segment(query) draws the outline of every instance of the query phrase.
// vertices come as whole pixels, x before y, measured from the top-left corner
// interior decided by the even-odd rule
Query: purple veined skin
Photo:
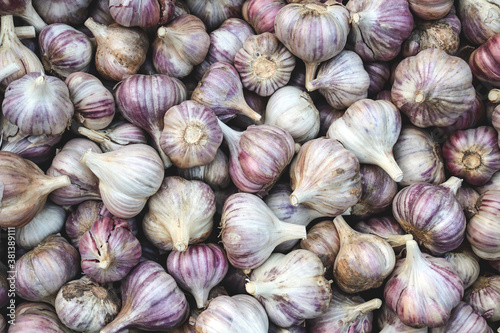
[[[225,276],[228,270],[228,262],[224,251],[220,246],[213,244],[194,244],[189,246],[185,252],[172,251],[167,258],[167,270],[182,288],[189,291],[194,297],[198,308],[203,308],[206,304],[210,290],[221,282]]]
[[[313,225],[307,233],[307,238],[300,241],[300,248],[308,250],[316,254],[321,259],[326,271],[330,271],[334,265],[335,259],[340,249],[340,242],[339,235],[335,226],[331,220],[323,220]]]
[[[500,87],[500,65],[499,67],[500,59],[499,55],[500,41],[500,33],[491,37],[483,44],[473,51],[469,59],[469,65],[472,72],[477,79],[490,84],[496,87]]]
[[[472,306],[472,308],[489,322],[497,322],[500,318],[500,275],[493,275],[491,276],[480,276],[467,291],[464,297],[465,302]]]
[[[380,217],[372,217],[366,220],[357,222],[353,227],[354,230],[364,233],[368,233],[376,235],[386,240],[393,248],[396,254],[401,252],[404,248],[406,241],[414,237],[410,234],[406,234],[404,230],[396,220],[391,216],[382,216]]]
[[[39,32],[47,25],[34,8],[31,0],[2,0],[0,3],[0,16],[11,15],[19,16],[25,20],[31,25],[35,27],[36,31]]]
[[[466,38],[474,44],[479,45],[483,44],[491,37],[500,32],[500,24],[498,19],[500,16],[500,6],[498,1],[480,0],[463,0],[458,2],[458,14],[461,20],[463,32]]]
[[[444,258],[450,262],[462,281],[464,285],[464,289],[469,288],[477,279],[480,273],[479,257],[474,254],[467,242],[463,242],[460,247],[453,251],[445,253]]]
[[[410,8],[415,15],[420,18],[426,20],[437,20],[447,15],[453,7],[454,1],[452,0],[409,0]]]
[[[37,302],[24,302],[16,307],[15,314],[15,325],[10,325],[8,332],[17,333],[48,331],[66,333],[70,333],[75,332],[68,328],[60,321],[54,308],[49,304]]]
[[[463,332],[486,333],[493,333],[492,328],[488,324],[486,320],[468,304],[464,302],[461,302],[452,310],[451,315],[448,321],[444,326],[436,328],[432,328],[429,333],[440,333]]]
[[[88,8],[93,0],[56,0],[52,1],[36,0],[32,0],[33,6],[47,24],[58,23],[62,23],[74,26],[76,26],[83,23],[88,16]]]
[[[209,32],[219,27],[225,21],[228,19],[241,17],[241,8],[244,0],[186,0],[185,2],[192,14],[198,16],[206,25]]]
[[[160,5],[158,0],[142,0],[138,1],[120,0],[109,0],[109,6],[110,14],[116,23],[126,27],[130,27],[137,26],[143,28],[155,27],[159,22],[160,18]]]
[[[274,33],[274,24],[275,18],[279,10],[284,7],[288,3],[284,0],[248,0],[243,3],[242,10],[242,15],[245,20],[253,27],[255,31],[259,34],[266,32]]]
[[[370,78],[370,84],[368,90],[368,96],[373,96],[377,94],[382,91],[386,83],[390,79],[391,70],[388,62],[380,61],[375,61],[373,62],[364,63],[364,67]]]

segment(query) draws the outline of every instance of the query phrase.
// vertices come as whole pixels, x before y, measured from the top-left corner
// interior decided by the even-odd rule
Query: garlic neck
[[[0,44],[3,46],[6,41],[11,41],[14,36],[18,37],[15,34],[13,16],[11,15],[4,15],[6,16],[1,16],[0,31],[0,37],[1,35]]]
[[[462,185],[463,180],[454,176],[451,176],[447,181],[439,185],[447,188],[455,195],[456,195],[458,190]]]
[[[422,254],[416,241],[414,240],[408,240],[406,243],[406,258],[403,264],[406,267],[414,267],[420,263],[424,263],[424,259]]]
[[[68,186],[72,185],[71,184],[70,178],[66,175],[60,175],[62,176],[53,177],[45,176],[41,179],[39,181],[39,185],[38,189],[44,193],[50,193],[57,189]]]
[[[278,232],[278,236],[276,240],[277,244],[278,245],[286,241],[291,240],[302,239],[306,239],[307,235],[306,228],[305,226],[301,225],[294,224],[281,221],[278,220],[277,225]]]
[[[102,143],[110,139],[107,136],[94,130],[89,129],[85,127],[82,126],[78,128],[79,135],[80,134],[86,137],[95,142]]]
[[[230,148],[233,146],[233,148],[237,145],[241,137],[241,132],[236,131],[231,128],[223,122],[222,121],[218,119],[218,123],[220,128],[221,128],[223,135]]]
[[[376,298],[359,305],[353,306],[348,307],[349,311],[346,317],[345,321],[348,322],[352,322],[356,321],[359,317],[380,308],[382,304],[381,300],[377,298]]]
[[[46,23],[40,16],[36,11],[33,6],[31,0],[26,7],[25,11],[22,14],[18,15],[31,25],[34,26],[35,30],[38,32],[42,31],[47,25]]]
[[[85,26],[91,31],[95,38],[98,44],[104,42],[104,38],[106,37],[107,33],[107,26],[104,25],[97,22],[91,17],[89,17],[84,23]]]
[[[245,289],[249,294],[254,295],[267,296],[276,293],[277,284],[274,282],[252,281],[248,281],[245,285]]]
[[[177,251],[182,252],[186,251],[188,247],[190,239],[190,234],[188,229],[186,228],[185,223],[177,223],[178,226],[172,236],[173,246],[173,250]]]
[[[306,69],[305,78],[305,86],[308,91],[312,91],[316,89],[313,87],[315,86],[311,85],[311,81],[313,81],[316,75],[316,72],[319,65],[319,63],[305,63],[305,71]]]
[[[338,215],[333,221],[334,224],[340,237],[341,244],[349,239],[353,236],[358,233],[358,232],[354,230],[350,227],[342,216],[343,215]]]

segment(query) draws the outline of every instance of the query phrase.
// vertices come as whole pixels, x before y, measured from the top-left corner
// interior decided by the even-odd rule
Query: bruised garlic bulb
[[[334,121],[328,130],[327,137],[338,140],[343,144],[345,148],[353,152],[361,163],[374,164],[384,169],[394,181],[399,182],[403,179],[403,172],[397,164],[394,158],[392,150],[397,140],[401,130],[401,116],[395,105],[390,102],[379,100],[362,99],[352,104],[346,111],[342,117]]]
[[[345,109],[358,100],[367,98],[368,93],[368,89],[370,85],[370,78],[363,66],[363,61],[354,51],[344,50],[333,58],[324,62],[319,67],[317,77],[305,85],[308,91],[318,90],[326,99],[331,106],[336,109]]]
[[[288,327],[299,324],[306,319],[316,318],[326,311],[332,297],[332,290],[329,283],[324,276],[324,267],[321,261],[314,253],[301,249],[290,251],[287,255],[276,253],[272,254],[263,264],[252,271],[245,286],[247,292],[257,298],[264,306],[271,322],[281,327]]]
[[[285,86],[288,82],[295,65],[295,58],[293,55],[273,34],[267,32],[262,34],[248,37],[235,57],[234,65],[240,75],[243,86],[247,89],[255,92],[261,96],[270,96],[279,88]]]
[[[320,126],[320,120],[319,113],[314,104],[309,94],[296,87],[290,86],[285,86],[275,91],[269,99],[266,107],[265,116],[265,124],[269,124],[277,126],[287,131],[294,139],[298,143],[303,143],[317,137]]]
[[[221,216],[221,238],[227,253],[228,260],[234,267],[242,269],[252,269],[261,266],[271,254],[276,246],[286,241],[294,239],[302,239],[306,237],[306,233],[305,226],[288,223],[279,220],[270,208],[266,205],[264,201],[255,195],[247,193],[237,193],[228,197],[225,201]]]
[[[190,74],[194,67],[202,62],[206,56],[210,45],[210,38],[203,23],[200,19],[193,15],[186,14],[178,17],[171,21],[165,26],[158,28],[156,37],[152,45],[152,58],[154,67],[159,73],[166,74],[173,77],[180,78],[184,77]]]
[[[143,230],[146,237],[157,247],[162,250],[168,251],[172,250],[181,251],[185,251],[189,244],[194,244],[205,240],[209,235],[212,230],[213,224],[213,217],[215,213],[215,196],[213,190],[206,184],[200,181],[194,180],[186,180],[180,177],[175,176],[165,177],[157,193],[152,196],[148,203],[148,211],[145,216],[143,222]]]
[[[43,208],[46,202],[48,195],[53,191],[71,184],[70,180],[68,176],[58,176],[56,177],[46,176],[43,172],[37,165],[30,161],[22,158],[16,154],[9,152],[0,151],[0,226],[4,228],[11,227],[21,227],[29,223]]]
[[[384,298],[389,309],[397,314],[404,324],[414,327],[436,327],[443,326],[448,320],[454,307],[458,305],[464,293],[463,283],[452,267],[445,259],[429,255],[420,251],[417,242],[409,239],[406,244],[406,258],[398,260],[393,272],[387,281],[384,290]]]
[[[336,140],[324,138],[318,138],[306,142],[300,149],[290,168],[291,187],[293,191],[289,198],[292,205],[302,204],[317,211],[323,216],[333,217],[345,213],[352,206],[357,203],[361,195],[361,179],[359,171],[359,162],[355,155],[346,149]]]
[[[341,216],[337,216],[333,221],[340,238],[340,249],[336,257],[333,269],[333,275],[337,284],[343,291],[351,294],[356,293],[381,286],[385,279],[393,271],[396,260],[394,251],[387,241],[375,235],[362,233],[353,230]]]
[[[86,164],[99,179],[99,190],[103,201],[105,205],[114,216],[121,218],[129,218],[138,214],[144,207],[148,198],[157,192],[161,185],[164,175],[164,169],[162,161],[155,150],[150,146],[143,144],[134,144],[123,147],[122,149],[101,154],[93,152],[89,150],[81,157],[81,161]]]

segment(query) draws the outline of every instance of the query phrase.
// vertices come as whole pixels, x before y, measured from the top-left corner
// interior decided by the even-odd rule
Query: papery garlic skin
[[[473,43],[479,45],[484,44],[489,38],[498,33],[500,33],[500,6],[497,1],[481,0],[462,0],[458,2],[458,14],[461,20],[463,32],[467,39]]]
[[[466,62],[460,58],[449,55],[440,49],[427,49],[420,52],[415,56],[403,59],[396,68],[394,74],[394,83],[391,90],[392,101],[402,112],[406,114],[414,125],[423,128],[434,126],[447,126],[452,124],[464,113],[472,107],[475,99],[475,92],[472,82],[472,72]]]
[[[287,255],[276,253],[272,254],[262,265],[252,271],[245,287],[248,292],[259,300],[264,306],[271,322],[281,327],[289,327],[300,324],[306,319],[316,318],[326,311],[333,293],[329,283],[324,276],[324,267],[320,260],[314,253],[301,249],[290,251]]]
[[[317,223],[312,226],[307,233],[307,237],[300,241],[300,248],[313,252],[319,257],[323,264],[326,271],[330,270],[333,266],[336,257],[340,249],[340,239],[336,228],[331,220],[325,220]]]
[[[274,24],[275,18],[279,10],[287,4],[287,2],[283,0],[248,0],[243,3],[242,10],[242,15],[245,20],[253,27],[257,34],[261,34],[267,32],[274,33]]]
[[[243,86],[249,90],[255,92],[261,96],[270,96],[279,88],[285,86],[288,82],[295,65],[295,58],[293,55],[273,34],[267,32],[262,34],[248,37],[235,57],[234,65],[240,75]]]
[[[380,329],[379,333],[428,333],[428,327],[415,328],[405,325],[398,316],[398,315],[388,308],[386,304],[384,303],[381,308],[381,309],[376,318],[378,326]]]
[[[195,326],[197,332],[212,333],[218,333],[222,332],[231,333],[249,332],[256,333],[267,333],[269,326],[269,320],[263,306],[254,298],[248,295],[239,294],[232,296],[218,296],[209,303],[207,309],[198,316]]]
[[[6,90],[2,106],[3,113],[6,119],[17,126],[23,133],[31,135],[57,135],[63,133],[70,123],[74,112],[74,107],[69,95],[69,91],[66,85],[63,81],[55,77],[46,75],[43,73],[28,73],[21,78],[11,83]]]
[[[229,161],[227,156],[221,149],[217,149],[214,159],[206,165],[187,168],[188,169],[178,168],[178,175],[189,180],[200,180],[206,182],[213,190],[226,188],[230,184],[229,165]]]
[[[61,0],[46,1],[42,0],[32,0],[35,9],[48,24],[55,23],[62,23],[70,25],[77,25],[83,23],[87,15],[87,9],[92,1],[93,0],[73,0],[69,1]]]
[[[389,66],[388,62],[378,61],[373,62],[369,62],[363,64],[365,70],[368,74],[370,78],[370,84],[368,90],[368,95],[372,96],[377,94],[383,90],[386,83],[389,79],[391,74],[391,70]]]
[[[91,228],[94,222],[103,217],[113,217],[101,201],[88,200],[81,203],[75,209],[68,217],[65,223],[65,231],[71,243],[74,247],[78,248],[81,237],[85,233]]]
[[[173,77],[180,78],[184,77],[190,74],[194,67],[202,62],[205,58],[208,52],[210,44],[210,38],[202,21],[194,15],[187,14],[177,17],[166,25],[158,28],[156,37],[152,45],[152,56],[154,67],[159,73],[166,74]]]
[[[461,279],[464,285],[464,289],[469,288],[477,279],[479,275],[480,271],[479,258],[472,252],[470,248],[465,247],[460,247],[453,251],[445,253],[444,257],[453,267]]]
[[[451,266],[445,259],[429,255],[420,251],[415,241],[409,240],[406,244],[407,255],[405,259],[399,259],[384,288],[384,298],[390,311],[395,311],[404,324],[414,327],[436,327],[443,326],[448,320],[454,307],[458,305],[464,293],[462,281]]]
[[[390,102],[381,100],[361,99],[352,104],[346,111],[342,117],[334,121],[329,128],[327,134],[328,138],[335,139],[341,142],[345,148],[355,154],[360,163],[374,164],[384,169],[394,181],[399,182],[403,179],[403,172],[397,164],[394,158],[392,151],[400,133],[402,124],[401,115],[395,105]]]
[[[317,137],[320,126],[320,120],[319,113],[308,93],[292,86],[285,86],[275,91],[269,99],[266,107],[265,118],[265,124],[269,124],[277,126],[289,132],[297,143],[304,143]]]
[[[429,333],[444,333],[463,332],[486,333],[493,333],[491,328],[483,317],[472,308],[471,306],[464,302],[460,302],[453,310],[450,317],[448,321],[445,326],[430,329]]]
[[[453,6],[454,0],[435,0],[431,1],[423,0],[410,0],[409,3],[410,7],[415,14],[420,18],[427,20],[436,20],[441,18],[448,14]]]
[[[208,32],[215,29],[228,19],[233,18],[240,17],[241,13],[241,7],[244,1],[245,0],[186,0],[185,2],[192,14],[197,16],[206,24]]]
[[[160,17],[160,5],[158,0],[143,0],[137,1],[115,0],[109,0],[109,6],[110,14],[116,23],[126,27],[130,27],[137,26],[143,28],[153,27],[158,24]]]
[[[474,283],[471,288],[467,290],[464,299],[465,302],[472,306],[472,308],[488,321],[493,322],[500,320],[500,275],[494,275],[492,276],[480,276]]]
[[[78,128],[78,133],[86,137],[99,144],[103,152],[118,150],[130,144],[148,144],[148,134],[140,127],[132,124],[126,121],[119,120],[112,123],[109,126],[102,130],[91,130],[82,126]]]
[[[300,149],[290,168],[291,187],[293,191],[290,197],[290,202],[294,205],[302,204],[315,210],[323,216],[333,217],[344,213],[361,198],[361,179],[359,171],[359,162],[355,155],[346,149],[336,140],[324,138],[318,138],[306,142]]]
[[[119,150],[100,154],[87,151],[81,158],[82,162],[86,164],[99,179],[99,189],[102,200],[111,213],[120,218],[128,218],[136,216],[144,207],[148,198],[156,193],[160,187],[164,176],[164,168],[163,163],[157,152],[150,146],[143,144],[134,144],[123,147]]]
[[[215,196],[213,190],[206,184],[197,180],[186,180],[180,177],[174,176],[169,176],[164,179],[158,191],[152,196],[148,202],[148,211],[143,220],[143,230],[146,237],[157,247],[162,250],[168,251],[172,250],[181,251],[185,251],[189,244],[193,244],[201,242],[207,238],[211,232],[213,227],[213,217],[215,213]]]
[[[47,25],[44,21],[39,15],[36,11],[33,6],[32,1],[28,0],[13,1],[7,0],[2,0],[2,6],[0,10],[0,16],[18,16],[22,18],[31,25],[35,27],[36,31],[39,32]]]
[[[35,302],[24,302],[16,306],[15,313],[15,324],[9,326],[8,333],[20,333],[31,332],[48,331],[66,333],[71,333],[75,332],[68,328],[60,321],[54,308],[50,304]]]
[[[95,21],[102,24],[109,25],[115,23],[110,13],[109,6],[109,0],[98,0],[93,2],[89,8],[89,17],[93,17]]]

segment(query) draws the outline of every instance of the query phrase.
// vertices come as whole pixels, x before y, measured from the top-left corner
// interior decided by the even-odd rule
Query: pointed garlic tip
[[[425,101],[425,96],[423,92],[422,91],[418,90],[415,95],[415,102],[417,103],[421,103]]]
[[[40,73],[40,76],[35,79],[35,85],[38,86],[39,86],[45,83],[46,81],[46,77],[44,72],[43,69]]]
[[[112,262],[112,261],[109,257],[105,257],[107,258],[102,259],[97,266],[101,269],[106,270],[109,268]]]
[[[357,13],[353,13],[351,16],[351,23],[353,23],[358,24],[360,21],[360,15]]]
[[[495,89],[491,89],[488,95],[488,100],[493,103],[499,103],[500,101],[500,89],[493,88]]]
[[[256,287],[254,282],[250,281],[246,283],[245,286],[246,291],[251,295],[254,295],[256,292]]]
[[[338,234],[342,237],[343,235],[348,236],[358,232],[351,228],[347,222],[345,220],[342,215],[339,215],[333,219],[333,222],[337,230]]]
[[[157,36],[160,38],[162,38],[166,37],[168,33],[167,28],[162,26],[163,27],[158,28],[157,32]]]
[[[462,185],[463,179],[453,176],[451,176],[447,181],[439,185],[447,188],[455,195],[457,194],[458,189],[460,189]]]
[[[261,117],[261,115],[255,111],[246,103],[245,103],[241,105],[240,109],[244,115],[256,122],[260,121]]]
[[[187,250],[188,245],[185,241],[181,240],[179,240],[174,244],[174,248],[176,251],[183,252]]]
[[[242,271],[245,275],[249,275],[251,273],[252,269],[243,269]]]
[[[292,206],[298,206],[300,203],[300,199],[295,192],[294,190],[290,196],[290,202]]]
[[[418,243],[414,240],[408,240],[406,243],[406,250],[407,254],[406,255],[406,259],[410,259],[410,257],[412,261],[421,257],[423,255],[422,254],[418,245]]]
[[[51,182],[47,184],[47,189],[50,191],[46,193],[49,193],[63,187],[70,186],[71,184],[70,178],[66,175],[60,175],[62,176],[53,177],[49,177],[49,182]]]
[[[382,168],[395,182],[400,182],[403,178],[403,172],[395,160],[393,155],[392,152],[390,154],[386,154],[386,158],[380,161],[379,160],[378,166]]]
[[[346,216],[347,216],[351,215],[352,209],[352,207],[350,207],[346,209],[341,215]]]
[[[314,79],[315,78],[317,69],[319,65],[319,63],[305,63],[305,67],[306,71],[305,76],[305,86],[308,91],[311,91],[315,89],[311,83]]]

